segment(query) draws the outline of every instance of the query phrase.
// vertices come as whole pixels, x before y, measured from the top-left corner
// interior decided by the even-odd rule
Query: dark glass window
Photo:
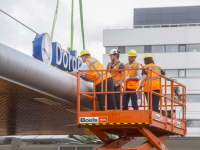
[[[161,20],[161,24],[173,24],[175,22],[172,20]]]
[[[184,45],[180,45],[179,48],[179,52],[185,52],[186,50],[186,46]]]
[[[164,51],[164,46],[163,45],[161,46],[152,46],[151,48],[151,52],[154,53],[163,53]]]
[[[190,6],[192,7],[188,7],[188,13],[190,13],[193,12],[191,13],[196,12],[200,12],[200,6]]]
[[[178,74],[180,74],[177,76],[181,77],[185,77],[186,75],[186,70],[178,70]]]
[[[187,120],[186,122],[186,126],[189,127],[195,127],[199,128],[200,126],[200,120]],[[197,111],[196,113],[198,113]],[[186,95],[186,97],[187,97],[187,96]],[[199,101],[198,100],[198,102],[199,102]]]
[[[200,52],[200,44],[196,44],[198,45],[186,45],[186,52]]]
[[[200,19],[198,20],[188,20],[188,23],[200,23]]]
[[[144,26],[144,28],[151,28],[150,24],[149,26]]]
[[[174,23],[177,24],[187,24],[187,20],[174,20]]]
[[[174,11],[176,15],[177,14],[182,13],[187,13],[187,7],[175,7]]]
[[[143,26],[141,25],[136,25],[135,28],[143,28]]]
[[[200,23],[200,6],[190,6],[188,7],[167,7],[161,8],[163,7],[157,8],[142,8],[134,9],[134,24],[137,25],[144,25],[149,24],[147,25],[162,24],[174,24],[193,23]]]
[[[200,95],[198,94],[187,94],[186,97],[186,101],[193,102],[200,102]]]
[[[175,14],[174,16],[174,20],[187,20],[187,14]]]
[[[153,25],[160,24],[160,20],[158,21],[148,21],[148,25]]]
[[[125,46],[119,46],[118,49],[120,50],[121,54],[124,53],[125,53]]]
[[[162,14],[161,16],[161,20],[174,20],[174,14]]]
[[[147,8],[141,8],[137,9],[134,9],[134,15],[143,15],[147,14]]]
[[[166,52],[178,52],[179,50],[179,45],[166,45]]]
[[[135,16],[134,20],[137,22],[140,22],[147,21],[147,15],[138,15],[140,16]]]
[[[200,69],[187,69],[186,72],[186,77],[200,77]]]
[[[151,46],[149,45],[150,46],[145,46],[144,49],[144,53],[151,53]]]
[[[189,13],[188,16],[188,20],[196,20],[200,19],[200,13]]]
[[[148,15],[148,21],[160,21],[160,15]]]
[[[147,14],[160,14],[160,8],[148,8],[147,12],[149,13]]]
[[[136,21],[135,24],[136,25],[148,25],[148,23],[146,22],[140,22]]]
[[[178,70],[165,70],[166,75],[169,77],[178,77]]]
[[[170,14],[174,13],[175,8],[173,7],[163,7],[165,8],[161,8],[161,14]]]

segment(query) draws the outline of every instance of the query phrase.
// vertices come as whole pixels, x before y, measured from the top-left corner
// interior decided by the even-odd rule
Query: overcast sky
[[[133,8],[157,7],[180,6],[187,6],[200,5],[200,0],[83,0],[83,16],[84,20],[85,42],[86,48],[90,51],[92,55],[102,61],[102,56],[105,52],[105,48],[103,46],[103,29],[106,29],[107,26],[126,26],[130,27],[133,26]],[[45,32],[51,34],[52,23],[53,21],[56,5],[57,0],[0,0],[0,8],[6,12],[19,20],[40,34]],[[0,13],[0,43],[7,45],[29,55],[32,55],[32,42],[35,37],[35,33],[27,29],[1,12]],[[58,15],[55,29],[54,33],[54,37],[53,41],[60,43],[62,48],[65,49],[70,46],[71,20],[71,0],[60,0]],[[80,21],[79,10],[79,0],[74,0],[74,49],[77,50],[79,54],[82,49],[82,42]]]

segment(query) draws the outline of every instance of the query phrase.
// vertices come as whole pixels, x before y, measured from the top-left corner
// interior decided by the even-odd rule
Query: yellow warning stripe
[[[129,124],[133,125],[136,124],[134,125],[141,124],[149,124],[149,122],[145,122],[145,123],[140,122],[138,123],[98,123],[94,124],[96,123],[92,124],[78,124],[81,125],[131,125]]]

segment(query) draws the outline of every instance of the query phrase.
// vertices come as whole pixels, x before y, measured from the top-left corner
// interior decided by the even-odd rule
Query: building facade
[[[110,62],[109,51],[114,48],[121,50],[120,61],[124,63],[128,63],[128,58],[127,54],[131,49],[135,49],[138,53],[137,60],[139,63],[143,63],[143,58],[145,53],[149,53],[153,56],[155,63],[165,70],[167,76],[174,79],[183,84],[186,85],[187,91],[186,99],[187,103],[187,133],[186,137],[200,137],[200,109],[199,111],[200,103],[200,65],[199,61],[200,55],[200,42],[199,38],[200,28],[200,6],[190,6],[186,7],[173,7],[151,8],[140,8],[134,9],[133,26],[132,28],[128,27],[114,29],[108,28],[103,31],[103,43],[107,53],[103,55],[103,63],[105,67]],[[176,111],[176,116],[179,116],[181,110]]]

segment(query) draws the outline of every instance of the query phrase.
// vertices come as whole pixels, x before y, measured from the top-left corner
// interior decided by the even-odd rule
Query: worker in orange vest
[[[91,79],[91,77],[94,77],[95,81],[94,83],[96,91],[97,92],[105,92],[106,85],[105,87],[106,81],[105,83],[106,79],[107,79],[107,91],[110,92],[114,91],[114,88],[113,81],[112,77],[110,73],[107,73],[107,78],[106,77],[106,72],[103,73],[103,82],[102,80],[102,72],[100,71],[88,71],[84,72],[87,78]],[[95,58],[90,56],[90,52],[87,50],[82,50],[81,53],[80,57],[81,57],[83,62],[79,69],[80,70],[106,70],[106,68]],[[108,109],[116,109],[116,104],[115,100],[114,93],[107,95],[107,99]],[[100,110],[105,110],[105,94],[97,94],[97,98],[99,103]],[[75,72],[73,72],[69,74],[71,74],[77,76],[77,73]],[[103,91],[101,91],[101,84],[103,83]]]
[[[114,70],[117,69],[125,69],[125,65],[119,61],[119,58],[120,50],[115,49],[111,49],[109,56],[110,55],[111,62],[108,63],[107,68],[107,69],[111,70],[110,69]],[[121,78],[123,83],[124,78],[124,72],[122,71],[112,71],[114,72],[110,72],[113,78],[114,82],[114,91],[120,91],[120,80]],[[120,109],[120,93],[115,93],[115,97],[116,105],[117,109]]]
[[[126,73],[126,79],[125,77],[126,83],[126,91],[136,91],[136,90],[139,86],[139,80],[141,80],[142,75],[141,77],[142,70],[133,70],[137,68],[142,68],[142,65],[140,63],[136,62],[137,52],[133,49],[129,51],[128,55],[129,63],[125,64],[126,68],[129,69],[134,69],[132,70],[127,70]],[[131,97],[132,105],[132,106],[134,110],[138,110],[137,98],[137,94],[135,93],[124,93],[123,98],[123,110],[128,110],[128,106],[129,100]]]
[[[149,55],[148,52],[144,57],[144,61],[145,67],[153,70],[163,75],[165,75],[165,73],[161,68],[161,67],[154,64],[154,62],[153,58],[150,53]],[[147,71],[145,68],[142,72],[142,79],[139,86],[138,90],[140,90],[141,89],[143,84],[145,83],[144,88],[144,90],[148,90],[149,89],[150,91],[151,87],[151,74],[150,70],[148,70],[149,72],[149,79],[147,79]],[[159,75],[153,72],[152,73],[152,90],[155,92],[160,93],[160,88],[161,90],[160,83],[160,79]],[[154,94],[152,94],[152,106],[153,111],[159,112],[158,109],[160,98],[161,97]],[[147,92],[145,92],[146,97],[147,99]],[[149,85],[148,87],[148,83],[149,81]],[[150,102],[149,104],[150,107]],[[150,101],[150,97],[149,100]],[[150,96],[150,93],[149,94]]]

